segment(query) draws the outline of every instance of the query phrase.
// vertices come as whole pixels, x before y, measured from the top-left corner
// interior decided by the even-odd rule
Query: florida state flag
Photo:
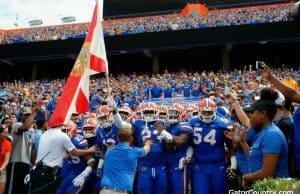
[[[108,73],[108,66],[105,47],[103,33],[102,25],[103,15],[103,0],[100,5],[97,0],[94,10],[91,25],[85,40],[78,57],[77,58],[74,66],[65,85],[61,96],[56,107],[52,116],[47,126],[52,127],[59,126],[63,124],[70,119],[72,113],[81,113],[89,111],[89,79],[90,75],[96,74],[102,72]]]

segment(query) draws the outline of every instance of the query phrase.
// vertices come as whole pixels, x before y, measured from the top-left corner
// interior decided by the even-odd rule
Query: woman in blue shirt
[[[251,125],[255,131],[257,135],[257,139],[249,149],[248,156],[248,174],[243,175],[242,185],[244,188],[248,188],[250,184],[258,180],[271,177],[281,178],[285,178],[289,177],[288,172],[288,167],[287,163],[288,159],[288,146],[284,135],[276,125],[272,121],[277,110],[276,104],[272,101],[258,100],[250,108],[252,113],[250,119]]]

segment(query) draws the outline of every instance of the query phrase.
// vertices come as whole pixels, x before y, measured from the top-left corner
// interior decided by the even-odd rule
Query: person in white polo
[[[44,193],[54,193],[59,181],[57,180],[61,166],[62,166],[63,158],[66,152],[70,153],[72,155],[81,156],[92,153],[96,152],[96,146],[93,146],[85,150],[81,150],[76,148],[71,141],[67,134],[62,132],[61,129],[62,125],[50,126],[52,127],[41,135],[39,146],[36,162],[36,167],[30,175],[30,180],[31,184],[29,193],[33,194]]]

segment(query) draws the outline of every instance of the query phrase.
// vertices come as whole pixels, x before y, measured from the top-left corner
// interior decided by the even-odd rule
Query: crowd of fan
[[[261,71],[257,71],[249,66],[241,70],[210,72],[188,72],[184,70],[170,73],[166,70],[161,74],[141,74],[133,73],[129,75],[120,74],[115,76],[111,75],[109,81],[109,89],[106,77],[100,77],[91,79],[90,84],[90,113],[99,114],[106,103],[111,101],[106,101],[108,96],[112,97],[113,107],[119,107],[129,106],[133,110],[137,110],[142,105],[151,103],[141,103],[149,100],[156,102],[160,101],[164,103],[170,102],[171,104],[180,100],[184,103],[195,98],[193,103],[198,103],[200,99],[204,98],[208,96],[216,102],[228,106],[237,106],[227,101],[233,93],[237,93],[236,101],[242,106],[250,105],[261,96],[261,92],[263,88],[271,87],[270,82],[265,79]],[[30,157],[32,153],[30,150],[32,145],[36,146],[38,141],[33,144],[28,141],[24,147],[18,147],[16,142],[20,142],[22,134],[31,134],[33,128],[46,130],[47,123],[55,109],[66,80],[62,79],[55,80],[38,80],[30,82],[21,81],[7,82],[0,82],[0,124],[1,130],[6,130],[4,135],[10,137],[13,142],[13,146],[8,149],[7,153],[13,152],[9,163],[9,155],[6,157],[5,164],[2,168],[5,170],[8,163],[9,164],[7,168],[8,174],[7,180],[14,180],[15,186],[8,186],[9,189],[20,189],[20,191],[11,193],[18,193],[25,190],[27,186],[23,185],[24,179],[29,170],[29,165],[15,167],[15,163],[19,165],[24,163],[24,161],[18,161],[21,155],[27,150]],[[295,79],[299,77],[300,71],[283,66],[282,68],[274,68],[270,73],[291,87],[298,90],[298,84]],[[3,174],[4,179],[0,183],[0,193],[4,188],[3,184],[6,182],[6,174]],[[18,121],[25,123],[17,127]],[[15,176],[22,177],[20,180],[15,180]],[[31,164],[29,158],[25,164]],[[20,127],[27,125],[31,127],[24,128]],[[225,183],[221,181],[217,183],[222,185]],[[37,146],[37,150],[43,146]],[[41,136],[43,131],[39,131]],[[202,190],[198,189],[198,193]]]
[[[118,105],[121,106],[126,102],[133,110],[142,101],[156,98],[162,100],[176,98],[199,98],[207,96],[211,92],[216,92],[225,93],[232,88],[239,92],[242,95],[246,97],[245,101],[245,105],[249,104],[258,94],[258,90],[269,85],[266,81],[262,79],[260,73],[256,71],[248,71],[237,70],[230,72],[189,72],[184,71],[169,73],[166,71],[162,74],[139,74],[135,73],[128,75],[121,74],[116,76],[110,76],[110,87],[111,93]],[[19,81],[11,82],[0,82],[0,95],[1,99],[6,99],[0,115],[0,120],[13,114],[19,118],[19,114],[24,107],[34,107],[38,101],[43,107],[39,116],[44,117],[46,112],[48,117],[53,113],[56,103],[56,101],[59,97],[66,80],[62,79],[55,80],[38,80],[30,82],[23,82]],[[90,103],[91,111],[97,110],[106,98],[108,93],[106,79],[104,78],[91,79],[90,86]],[[289,78],[293,80],[292,75],[296,76],[300,75],[300,71],[296,71],[289,69],[280,69],[274,69],[274,74],[283,80]],[[153,93],[153,88],[160,88],[161,91],[159,95]]]
[[[287,4],[279,4],[263,6],[234,8],[228,9],[213,10],[208,12],[208,14],[204,15],[193,14],[187,15],[174,14],[166,15],[142,17],[116,20],[108,20],[104,22],[104,36],[133,34],[138,33],[180,30],[202,28],[237,25],[251,24],[286,21],[291,20],[290,14],[293,4],[289,3]],[[5,44],[18,43],[64,39],[84,38],[89,28],[89,23],[82,23],[80,24],[63,25],[44,27],[40,27],[23,29],[12,31],[8,31],[0,32],[0,43]]]

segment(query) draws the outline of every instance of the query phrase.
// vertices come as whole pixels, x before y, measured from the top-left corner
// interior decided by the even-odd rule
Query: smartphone
[[[256,61],[256,70],[262,70],[266,65],[263,61]]]
[[[226,97],[227,95],[227,93],[228,95],[231,89],[229,86],[225,85],[224,89],[224,93]]]

